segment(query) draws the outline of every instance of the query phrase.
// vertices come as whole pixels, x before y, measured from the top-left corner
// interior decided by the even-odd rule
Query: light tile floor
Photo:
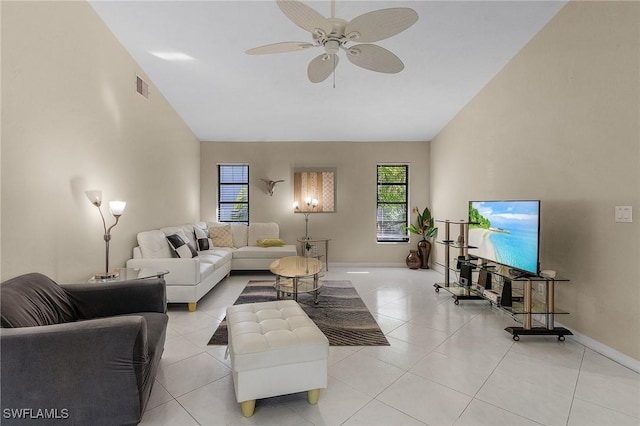
[[[184,305],[170,305],[168,335],[160,368],[142,425],[433,425],[640,425],[640,375],[575,342],[569,335],[564,343],[554,337],[524,336],[516,343],[503,328],[516,324],[512,318],[481,301],[462,301],[456,306],[447,292],[434,293],[433,283],[442,280],[442,276],[431,270],[410,270],[406,268],[362,268],[332,267],[323,280],[351,280],[391,343],[389,347],[330,347],[328,388],[322,391],[318,405],[309,405],[303,393],[258,400],[254,417],[244,418],[235,399],[229,361],[224,359],[225,346],[207,346],[208,340],[224,317],[226,307],[232,304],[250,279],[272,279],[269,273],[235,274],[220,283],[198,303],[197,312],[189,313]]]

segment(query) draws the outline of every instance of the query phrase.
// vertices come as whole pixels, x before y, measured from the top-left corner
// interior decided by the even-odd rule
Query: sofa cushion
[[[160,230],[152,230],[150,231],[145,231],[138,233],[137,238],[138,243],[143,258],[172,258],[172,253],[165,234]]]
[[[243,247],[247,245],[248,227],[246,224],[240,223],[231,223],[231,231],[232,235],[233,247]]]
[[[194,232],[196,240],[197,246],[197,251],[203,251],[211,249],[214,247],[213,241],[210,237],[209,231],[207,227],[203,228],[199,227],[198,225],[194,225]]]
[[[39,273],[30,273],[8,280],[2,283],[0,310],[1,326],[14,328],[50,325],[76,321],[78,317],[77,311],[66,292],[51,279]]]
[[[214,247],[233,247],[233,243],[230,224],[216,223],[209,223],[208,225],[210,237],[213,241]]]
[[[166,237],[168,241],[176,256],[180,258],[192,258],[197,256],[197,252],[184,234],[184,233],[180,231],[177,233]]]
[[[209,250],[203,251],[198,251],[198,256],[201,262],[206,262],[215,264],[216,268],[227,262],[231,262],[233,249],[229,248],[224,248],[220,247]]]
[[[295,255],[296,251],[296,247],[292,245],[285,245],[280,247],[267,247],[247,246],[236,249],[233,253],[233,258],[241,259],[239,258],[248,259],[256,258],[269,259],[278,259],[283,257]]]
[[[247,243],[248,246],[257,246],[257,241],[263,239],[275,239],[279,238],[279,227],[277,223],[270,222],[272,223],[251,223],[248,228],[248,232]]]

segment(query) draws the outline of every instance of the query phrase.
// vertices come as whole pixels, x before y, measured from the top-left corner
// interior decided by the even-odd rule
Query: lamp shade
[[[122,201],[110,201],[109,203],[109,207],[110,211],[113,216],[118,216],[122,215],[124,211],[126,206],[126,202]]]
[[[89,191],[85,191],[85,194],[91,203],[96,206],[99,207],[101,206],[102,198],[102,192],[99,190],[87,190]]]

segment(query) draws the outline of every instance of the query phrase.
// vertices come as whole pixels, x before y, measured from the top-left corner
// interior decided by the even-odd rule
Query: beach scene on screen
[[[521,270],[537,274],[538,259],[539,201],[474,201],[469,203],[469,221],[478,223],[469,226],[469,245],[479,248],[468,250],[470,254]]]

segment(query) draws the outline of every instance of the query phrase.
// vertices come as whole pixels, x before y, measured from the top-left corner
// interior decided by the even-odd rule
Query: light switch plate
[[[632,221],[632,206],[616,206],[615,209],[615,221],[618,222],[624,222],[631,223]]]

